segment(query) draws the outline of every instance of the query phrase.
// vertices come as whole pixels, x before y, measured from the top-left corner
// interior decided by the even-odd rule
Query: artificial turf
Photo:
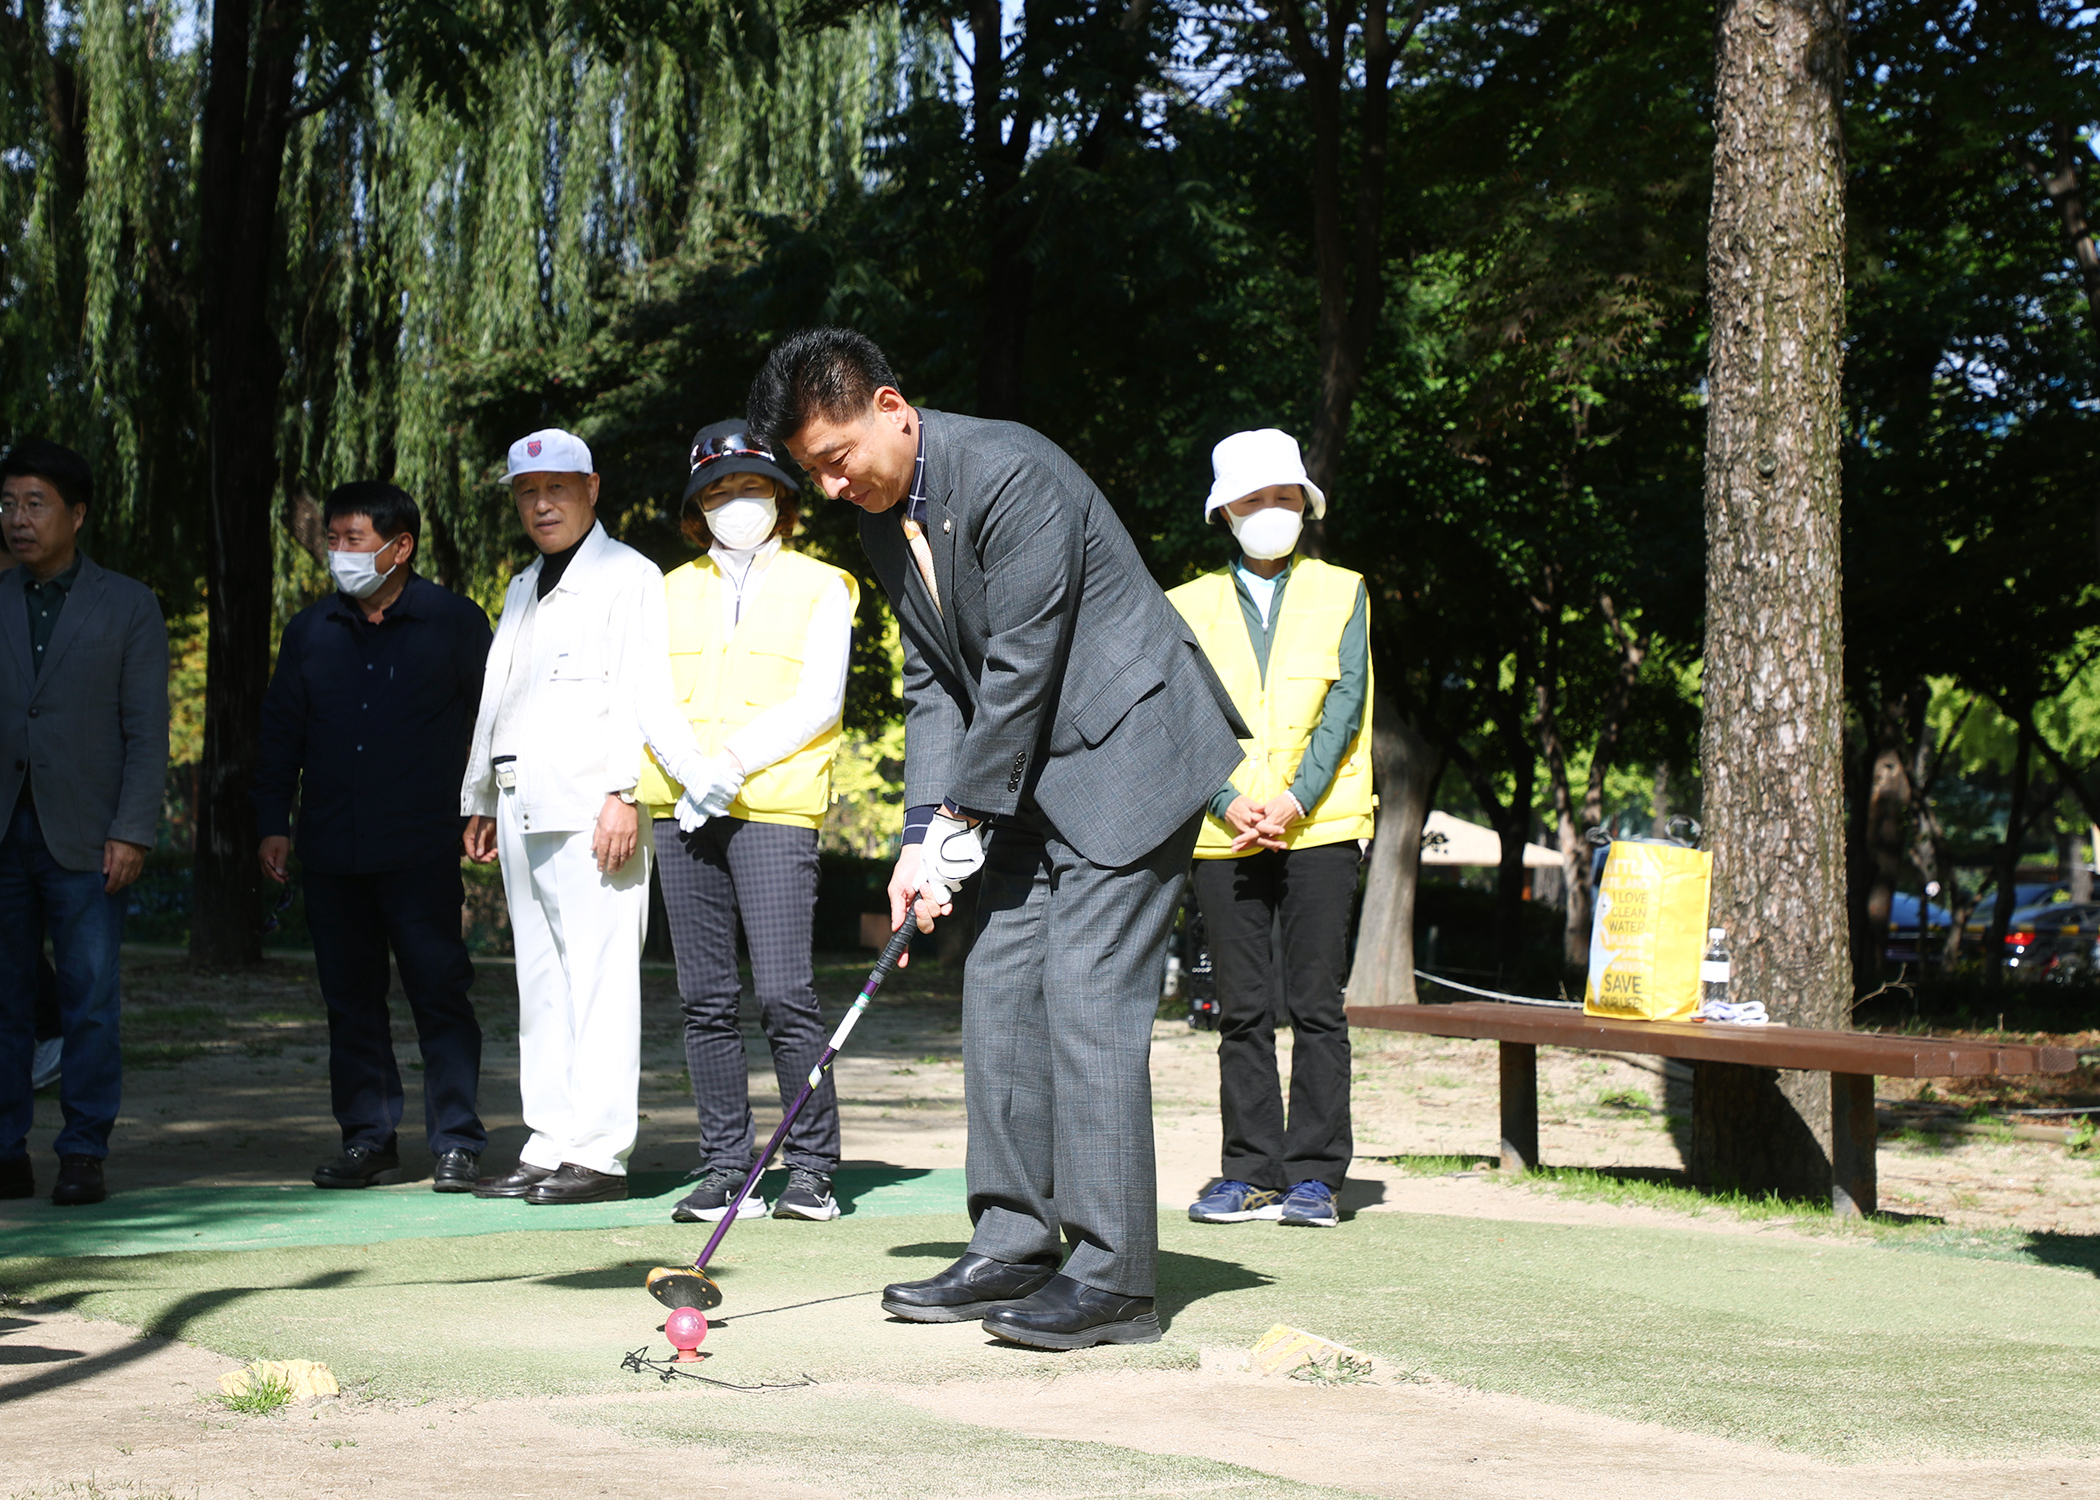
[[[1897,1253],[1865,1244],[1666,1229],[1552,1225],[1371,1212],[1334,1231],[1199,1225],[1162,1214],[1161,1306],[1169,1337],[1162,1344],[1055,1356],[996,1345],[973,1324],[914,1326],[886,1320],[876,1303],[884,1282],[928,1274],[961,1251],[966,1225],[958,1214],[849,1217],[825,1226],[757,1219],[738,1225],[715,1263],[726,1296],[708,1340],[706,1373],[728,1380],[931,1381],[1104,1367],[1193,1365],[1202,1346],[1247,1346],[1274,1322],[1294,1323],[1444,1380],[1843,1460],[2100,1454],[2100,1283],[2089,1271]],[[187,1340],[237,1357],[321,1358],[358,1389],[393,1397],[604,1393],[658,1388],[654,1378],[620,1370],[621,1355],[647,1343],[662,1355],[661,1311],[640,1289],[646,1268],[691,1257],[705,1227],[658,1224],[142,1256],[0,1260],[0,1289]],[[722,1412],[698,1398],[670,1403],[650,1418],[652,1436],[717,1441]],[[750,1399],[686,1387],[711,1400]]]
[[[470,1236],[544,1228],[551,1213],[564,1229],[660,1224],[691,1183],[677,1172],[636,1172],[630,1178],[630,1197],[623,1201],[545,1209],[517,1200],[481,1200],[465,1194],[435,1194],[426,1183],[356,1190],[321,1190],[309,1186],[177,1187],[129,1190],[96,1205],[58,1208],[39,1198],[0,1204],[0,1243],[10,1255],[62,1256],[135,1255],[186,1249],[256,1249],[276,1246],[364,1244],[388,1240]],[[834,1175],[834,1192],[849,1217],[961,1212],[966,1198],[961,1168],[845,1168]],[[777,1169],[762,1178],[759,1191],[770,1202],[785,1185],[787,1172]]]

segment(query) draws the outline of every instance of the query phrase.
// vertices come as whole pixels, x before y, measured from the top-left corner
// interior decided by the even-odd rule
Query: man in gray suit
[[[912,1322],[981,1319],[987,1331],[1014,1342],[1054,1349],[1156,1341],[1157,1216],[1148,1058],[1169,935],[1205,803],[1239,763],[1244,725],[1180,616],[1166,602],[1106,499],[1062,450],[1029,428],[912,408],[876,345],[845,329],[810,329],[778,344],[753,387],[747,416],[752,428],[783,443],[829,497],[860,506],[863,545],[902,625],[907,720],[905,845],[890,884],[893,924],[951,912],[953,891],[981,866],[977,940],[966,970],[963,1006],[971,1243],[965,1256],[936,1278],[886,1288],[884,1309]]]
[[[92,498],[92,474],[80,455],[50,442],[24,441],[0,460],[0,528],[19,566],[0,574],[0,808],[8,809],[0,844],[0,1199],[31,1196],[35,1181],[25,1142],[33,1120],[34,997],[43,933],[51,934],[64,1043],[60,1088],[64,1124],[53,1146],[61,1164],[51,1201],[62,1205],[100,1202],[106,1195],[103,1166],[121,1098],[119,948],[128,898],[121,893],[138,877],[156,836],[168,747],[167,638],[157,600],[141,583],[106,571],[76,549]]]

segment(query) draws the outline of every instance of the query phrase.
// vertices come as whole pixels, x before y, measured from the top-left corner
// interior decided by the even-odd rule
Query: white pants
[[[569,1162],[603,1173],[623,1175],[637,1136],[639,1061],[639,964],[648,915],[648,877],[653,850],[648,819],[642,819],[638,848],[625,866],[609,874],[598,871],[589,832],[526,833],[520,826],[513,795],[502,794],[497,819],[497,841],[513,935],[519,998],[520,1083],[524,1120],[533,1133],[520,1154],[523,1164],[550,1170]]]

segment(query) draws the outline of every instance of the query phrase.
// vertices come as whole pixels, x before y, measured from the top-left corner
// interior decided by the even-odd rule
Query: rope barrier
[[[1581,1002],[1521,996],[1474,987],[1449,980],[1416,968],[1413,972],[1416,977],[1473,995],[1507,1002],[1548,1008],[1581,1009]]]

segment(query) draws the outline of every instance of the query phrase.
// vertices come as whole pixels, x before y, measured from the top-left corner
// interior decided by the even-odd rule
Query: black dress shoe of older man
[[[28,1198],[34,1195],[35,1187],[33,1166],[29,1156],[0,1160],[0,1199]]]
[[[521,1160],[510,1172],[502,1176],[478,1179],[472,1189],[477,1198],[524,1198],[533,1187],[554,1174],[555,1169],[545,1168],[529,1164]]]
[[[965,1253],[958,1261],[931,1279],[887,1285],[883,1293],[881,1307],[894,1317],[915,1322],[953,1322],[974,1319],[1011,1300],[1027,1297],[1047,1283],[1056,1272],[1055,1262],[1008,1263],[975,1253]]]
[[[61,1156],[59,1174],[53,1188],[51,1201],[55,1206],[75,1206],[99,1203],[107,1198],[103,1159],[89,1155],[78,1154]]]
[[[478,1154],[460,1147],[439,1155],[435,1161],[431,1185],[434,1192],[462,1194],[474,1192],[478,1178]]]
[[[1007,1341],[1051,1350],[1071,1350],[1105,1343],[1130,1344],[1158,1342],[1162,1335],[1153,1299],[1102,1291],[1059,1274],[1026,1300],[1007,1303],[991,1311],[982,1321],[985,1331]]]
[[[391,1144],[382,1147],[362,1144],[346,1145],[341,1157],[316,1167],[312,1179],[316,1187],[334,1189],[359,1189],[377,1185],[399,1184],[403,1176],[397,1151]]]
[[[525,1195],[526,1202],[535,1205],[563,1205],[625,1200],[630,1195],[625,1174],[606,1174],[566,1161],[553,1173],[532,1187]]]

